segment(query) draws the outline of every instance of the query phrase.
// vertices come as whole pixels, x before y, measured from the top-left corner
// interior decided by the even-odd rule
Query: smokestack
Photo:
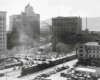
[[[87,16],[86,18],[86,30],[87,28]]]

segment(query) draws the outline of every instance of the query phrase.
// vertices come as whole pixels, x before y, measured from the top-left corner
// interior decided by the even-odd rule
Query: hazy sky
[[[0,11],[6,11],[7,13],[7,25],[9,22],[8,23],[9,19],[9,16],[15,14],[19,14],[23,11],[24,11],[25,6],[29,3],[31,4],[33,8],[36,13],[40,14],[40,18],[41,20],[45,20],[45,19],[57,16],[78,16],[80,15],[82,17],[100,17],[100,0],[0,0]]]

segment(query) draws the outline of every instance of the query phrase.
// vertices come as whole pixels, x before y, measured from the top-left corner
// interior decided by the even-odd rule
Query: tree
[[[63,43],[58,43],[56,46],[56,50],[58,54],[58,55],[62,53],[67,53],[69,51],[70,45],[67,45]]]

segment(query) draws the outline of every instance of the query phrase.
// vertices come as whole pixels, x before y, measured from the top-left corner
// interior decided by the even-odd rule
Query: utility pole
[[[6,73],[6,80],[7,80],[7,71]]]

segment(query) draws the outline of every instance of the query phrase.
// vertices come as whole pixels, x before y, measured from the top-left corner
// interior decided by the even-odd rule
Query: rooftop
[[[92,68],[82,67],[78,67],[74,70],[79,71],[81,71],[94,73],[96,72],[96,69]]]
[[[0,11],[0,13],[8,13],[5,11]]]
[[[77,19],[81,17],[79,16],[80,17],[76,16],[71,16],[67,17],[60,16],[52,18],[53,19]]]
[[[93,46],[100,46],[98,42],[89,42],[84,45]]]

